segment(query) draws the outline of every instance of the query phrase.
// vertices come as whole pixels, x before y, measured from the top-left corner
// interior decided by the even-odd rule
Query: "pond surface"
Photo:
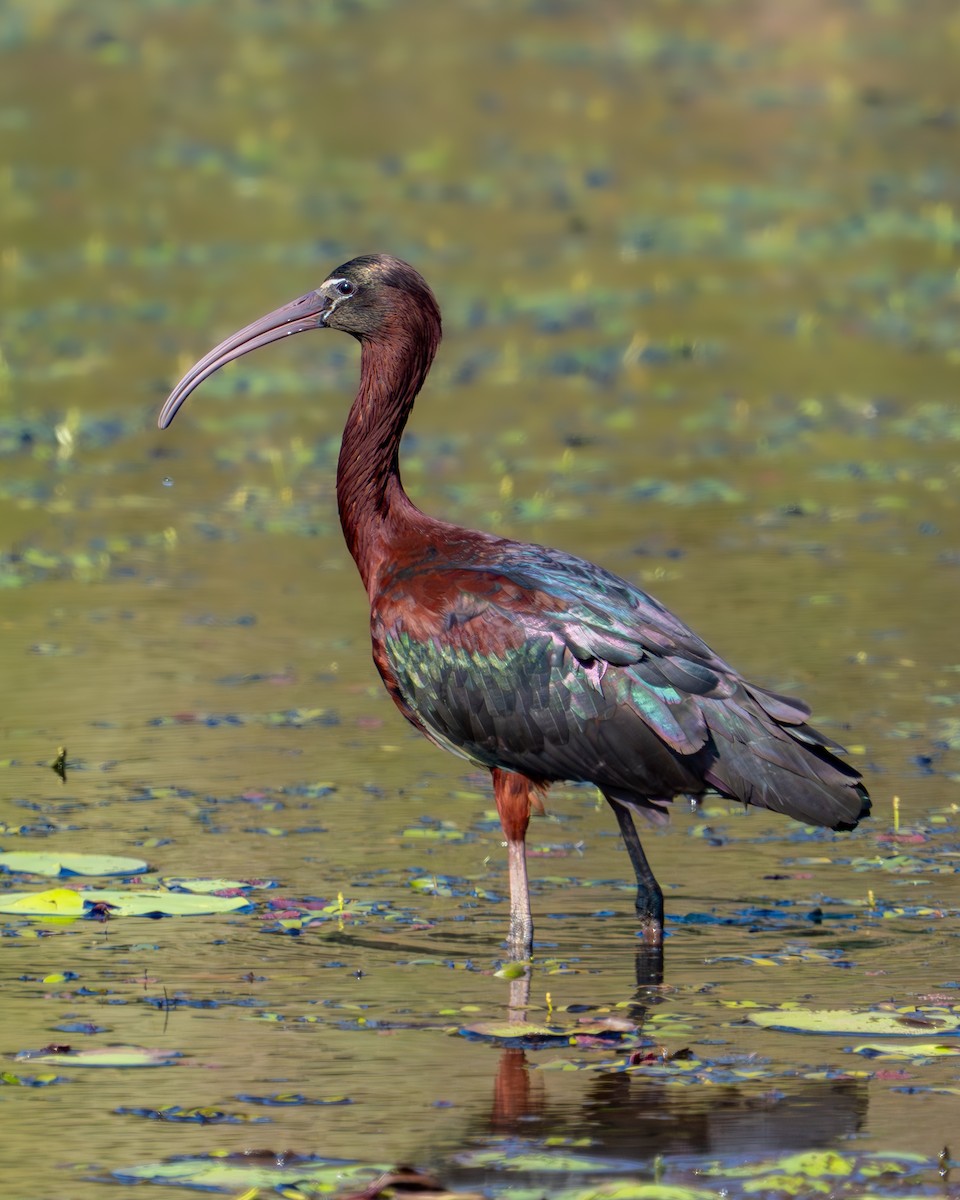
[[[0,1151],[5,1196],[100,1200],[150,1180],[149,1195],[307,1196],[361,1191],[381,1172],[408,1162],[452,1189],[511,1195],[948,1195],[959,1083],[960,543],[958,21],[953,4],[900,2],[566,3],[105,3],[11,0],[0,20],[0,851],[124,855],[133,874],[54,877],[13,858],[2,880]],[[874,795],[874,819],[843,837],[714,800],[644,839],[669,907],[663,985],[636,960],[632,873],[610,816],[590,788],[555,788],[529,836],[537,945],[527,1004],[510,1013],[519,985],[499,976],[507,919],[505,857],[486,779],[425,743],[398,718],[370,663],[365,597],[340,537],[333,495],[334,457],[358,368],[355,345],[333,334],[287,342],[215,376],[165,435],[154,424],[169,385],[222,335],[318,284],[339,261],[377,249],[413,260],[437,290],[447,337],[404,444],[404,481],[421,507],[470,525],[584,554],[650,588],[750,678],[809,700],[821,728],[847,745]],[[109,908],[82,920],[56,891],[53,916],[10,908],[10,895],[84,886],[153,894],[148,913],[211,886],[227,911],[152,920]],[[91,1065],[108,1046],[139,1047],[129,1065]],[[793,1009],[833,1012],[813,1034]]]

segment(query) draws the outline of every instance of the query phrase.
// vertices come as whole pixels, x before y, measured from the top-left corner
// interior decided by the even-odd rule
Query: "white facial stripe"
[[[346,281],[344,277],[330,277],[316,291],[331,303],[325,311],[325,318],[329,318],[341,301],[350,299],[350,295],[344,295],[337,290],[339,284]]]

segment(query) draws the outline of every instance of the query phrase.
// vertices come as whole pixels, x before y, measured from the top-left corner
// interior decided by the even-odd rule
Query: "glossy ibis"
[[[217,346],[186,373],[165,402],[158,423],[165,428],[194,389],[218,369],[254,349],[307,330],[334,328],[353,335],[361,344],[360,385],[344,429],[337,473],[337,498],[343,533],[369,595],[374,662],[402,715],[432,741],[491,771],[495,800],[507,841],[511,902],[510,947],[517,954],[530,948],[533,934],[525,859],[525,838],[530,812],[553,781],[580,781],[595,784],[613,808],[637,879],[636,909],[646,944],[660,946],[664,900],[635,829],[632,811],[663,824],[673,797],[714,792],[830,829],[851,830],[871,807],[859,773],[834,755],[843,748],[808,725],[806,704],[746,682],[679,619],[644,591],[590,562],[560,551],[469,530],[424,514],[410,501],[401,483],[397,457],[402,433],[442,337],[440,312],[428,284],[409,264],[387,255],[360,256],[336,269],[318,288],[249,325]]]

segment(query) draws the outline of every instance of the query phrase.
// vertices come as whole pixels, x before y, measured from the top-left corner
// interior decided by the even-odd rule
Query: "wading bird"
[[[632,820],[634,810],[662,825],[673,797],[714,792],[830,829],[850,830],[870,811],[860,774],[834,755],[843,748],[805,723],[811,711],[804,703],[746,682],[677,617],[641,589],[592,563],[566,553],[462,528],[419,511],[403,490],[398,465],[400,438],[442,337],[440,311],[428,284],[409,264],[387,255],[360,256],[336,269],[318,288],[252,323],[217,346],[186,373],[167,399],[158,422],[165,429],[193,390],[222,366],[271,342],[312,329],[339,328],[361,344],[360,385],[344,429],[337,471],[337,498],[342,530],[369,596],[374,662],[400,713],[430,740],[491,771],[495,800],[507,842],[511,907],[509,945],[516,955],[530,950],[533,934],[524,843],[531,807],[542,808],[542,795],[551,783],[564,780],[594,783],[614,810],[637,880],[636,910],[646,945],[661,945],[664,901]]]

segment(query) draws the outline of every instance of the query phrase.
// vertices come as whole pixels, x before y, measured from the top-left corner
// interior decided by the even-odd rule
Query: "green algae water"
[[[881,2],[444,5],[386,0],[318,5],[10,2],[0,12],[0,1118],[4,1196],[101,1200],[147,1180],[155,1197],[350,1194],[402,1162],[430,1172],[447,1188],[490,1195],[915,1195],[950,1188],[959,1090],[960,736],[958,315],[958,21],[952,5]],[[506,862],[487,780],[420,739],[397,715],[370,662],[365,596],[340,537],[332,488],[339,434],[359,374],[356,347],[329,334],[288,341],[219,373],[164,435],[154,421],[171,383],[222,335],[318,284],[337,262],[379,249],[410,259],[436,290],[446,337],[404,443],[403,479],[420,507],[459,522],[583,554],[650,589],[750,679],[804,698],[868,779],[875,816],[852,836],[835,836],[713,799],[643,839],[668,903],[664,984],[652,985],[636,958],[632,871],[606,807],[589,788],[556,787],[528,836],[537,946],[526,1006],[510,1013],[511,981],[498,975],[507,921]],[[117,876],[84,856],[107,854],[139,863]]]

